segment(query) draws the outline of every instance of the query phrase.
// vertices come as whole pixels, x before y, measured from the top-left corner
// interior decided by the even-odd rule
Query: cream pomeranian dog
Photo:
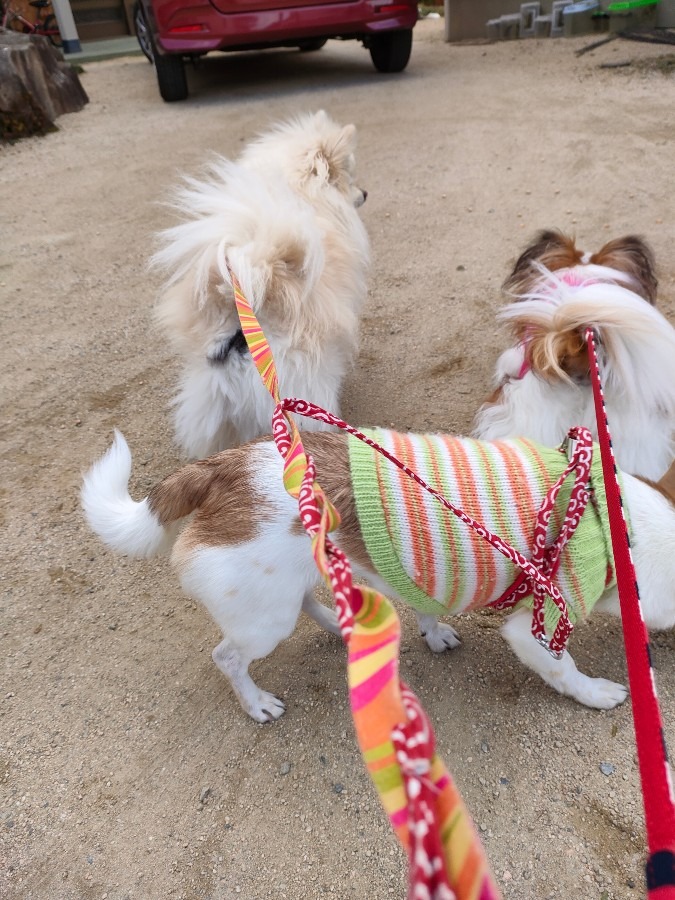
[[[157,484],[145,499],[135,503],[128,491],[132,455],[119,432],[112,446],[85,476],[81,499],[90,527],[113,551],[146,558],[170,549],[184,591],[204,605],[224,635],[212,655],[245,710],[257,722],[273,721],[284,713],[283,700],[257,686],[248,671],[251,661],[265,657],[293,632],[301,609],[329,631],[339,634],[335,613],[316,601],[313,591],[322,580],[313,560],[311,543],[299,521],[298,506],[283,487],[283,462],[272,440],[259,441],[186,465]],[[437,653],[460,643],[454,629],[436,618],[492,603],[513,591],[518,569],[362,442],[341,433],[305,433],[302,443],[315,462],[321,486],[337,507],[342,520],[334,539],[350,558],[354,572],[391,597],[412,602],[428,646]],[[510,541],[515,549],[530,558],[534,517],[541,501],[567,463],[566,454],[519,439],[493,443],[434,435],[416,436],[376,430],[372,436],[473,517]],[[642,612],[648,627],[664,629],[675,625],[675,473],[670,471],[658,485],[623,474],[623,496],[632,528],[631,548],[640,588]],[[612,559],[599,454],[596,446],[589,477],[592,498],[565,550],[554,580],[566,599],[570,621],[584,618],[592,610],[620,615],[617,591],[608,577]],[[624,686],[580,673],[567,649],[557,660],[531,634],[532,612],[520,603],[502,626],[502,633],[520,660],[556,690],[592,708],[610,708],[625,700]],[[179,535],[180,520],[190,518]]]
[[[273,403],[255,368],[241,330],[227,267],[228,261],[271,344],[284,394],[308,399],[334,412],[338,410],[341,385],[357,353],[360,314],[367,292],[370,241],[357,211],[367,196],[354,182],[355,126],[338,126],[323,110],[276,125],[247,146],[236,163],[219,156],[212,161],[203,180],[188,177],[176,193],[173,204],[183,221],[160,234],[161,247],[152,261],[166,276],[166,286],[157,308],[159,320],[183,360],[183,370],[175,402],[175,428],[178,443],[189,456],[198,458],[270,432]]]
[[[501,354],[496,364],[494,393],[478,411],[473,435],[488,440],[524,435],[550,447],[560,443],[572,425],[585,425],[598,437],[584,331],[590,325],[600,337],[599,362],[613,446],[618,465],[625,471],[657,480],[669,467],[674,455],[673,430],[675,426],[675,330],[655,307],[657,283],[652,252],[641,238],[629,236],[611,241],[594,254],[583,253],[570,238],[556,231],[543,231],[520,257],[504,286],[514,301],[501,310],[500,318],[508,324],[515,344]]]

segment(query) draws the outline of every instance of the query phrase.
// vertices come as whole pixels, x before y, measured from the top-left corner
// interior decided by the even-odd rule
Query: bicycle
[[[7,0],[4,6],[1,24],[2,28],[9,29],[24,33],[46,36],[55,47],[61,48],[63,43],[55,15],[51,13],[45,15],[44,11],[52,6],[51,0],[29,0],[29,5],[37,9],[37,16],[35,21],[31,22],[18,11],[12,8]]]

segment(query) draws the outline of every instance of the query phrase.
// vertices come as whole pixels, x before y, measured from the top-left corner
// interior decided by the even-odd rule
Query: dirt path
[[[172,220],[161,203],[181,171],[196,171],[211,150],[230,155],[272,120],[319,106],[360,128],[359,176],[370,195],[362,214],[372,237],[374,262],[360,361],[347,386],[344,412],[355,423],[466,431],[489,385],[492,363],[504,340],[493,318],[508,265],[537,228],[555,226],[575,231],[590,248],[632,230],[651,240],[661,267],[661,309],[675,319],[673,196],[675,80],[646,68],[599,69],[599,63],[659,57],[668,49],[618,41],[583,57],[573,55],[585,39],[457,47],[442,43],[442,21],[420,22],[409,69],[401,77],[377,77],[363,48],[336,44],[310,56],[290,52],[209,60],[191,80],[192,99],[178,106],[161,103],[150,66],[141,58],[88,65],[81,79],[92,101],[81,113],[59,119],[59,133],[0,150],[2,373],[2,466],[0,652],[4,661],[0,706],[0,898],[149,898],[349,898],[383,900],[405,894],[405,863],[360,761],[348,710],[343,647],[305,619],[292,639],[255,668],[257,681],[287,698],[288,713],[277,725],[262,727],[245,718],[209,657],[219,635],[204,613],[183,597],[164,559],[146,564],[114,558],[86,531],[77,504],[81,473],[108,444],[113,426],[122,427],[135,453],[134,491],[139,495],[177,463],[167,411],[176,365],[152,324],[151,310],[158,284],[145,270],[154,232]],[[421,698],[435,725],[440,749],[473,813],[506,899],[642,897],[643,822],[629,705],[603,714],[562,699],[526,673],[497,635],[498,616],[475,615],[460,623],[463,646],[445,659],[431,656],[404,610],[404,676]],[[620,626],[600,619],[580,629],[573,642],[578,666],[591,674],[625,680]],[[669,744],[675,746],[675,637],[656,636],[654,650]]]

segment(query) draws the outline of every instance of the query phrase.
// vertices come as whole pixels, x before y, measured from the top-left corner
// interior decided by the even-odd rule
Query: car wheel
[[[154,56],[152,44],[146,19],[141,4],[136,2],[133,8],[133,19],[137,40],[142,51],[151,64],[154,62]]]
[[[410,58],[412,46],[412,29],[405,30],[391,31],[371,36],[369,40],[369,49],[372,61],[376,69],[381,72],[388,73],[401,72],[406,66]]]
[[[300,42],[298,46],[301,52],[312,52],[320,50],[327,42],[327,38],[319,38],[317,39],[310,39]]]
[[[161,98],[167,102],[173,102],[185,100],[188,95],[187,78],[183,58],[178,55],[163,55],[159,53],[154,53],[154,62]]]

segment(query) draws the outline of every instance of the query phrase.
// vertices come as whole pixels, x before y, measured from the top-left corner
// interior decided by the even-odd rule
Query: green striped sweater
[[[350,467],[359,521],[368,552],[379,574],[419,612],[440,615],[482,607],[498,599],[512,585],[520,570],[403,472],[363,442],[349,436]],[[567,456],[558,449],[548,449],[524,439],[489,442],[437,435],[412,435],[377,429],[366,433],[456,506],[504,540],[529,559],[536,516],[546,494],[568,464]],[[564,551],[555,581],[567,603],[571,623],[585,616],[613,581],[611,543],[599,449],[594,446],[590,480],[591,498],[575,532]],[[558,534],[568,504],[573,480],[571,475],[561,489],[549,527],[549,542]],[[556,605],[547,597],[545,611],[546,631],[552,633],[560,615]]]

